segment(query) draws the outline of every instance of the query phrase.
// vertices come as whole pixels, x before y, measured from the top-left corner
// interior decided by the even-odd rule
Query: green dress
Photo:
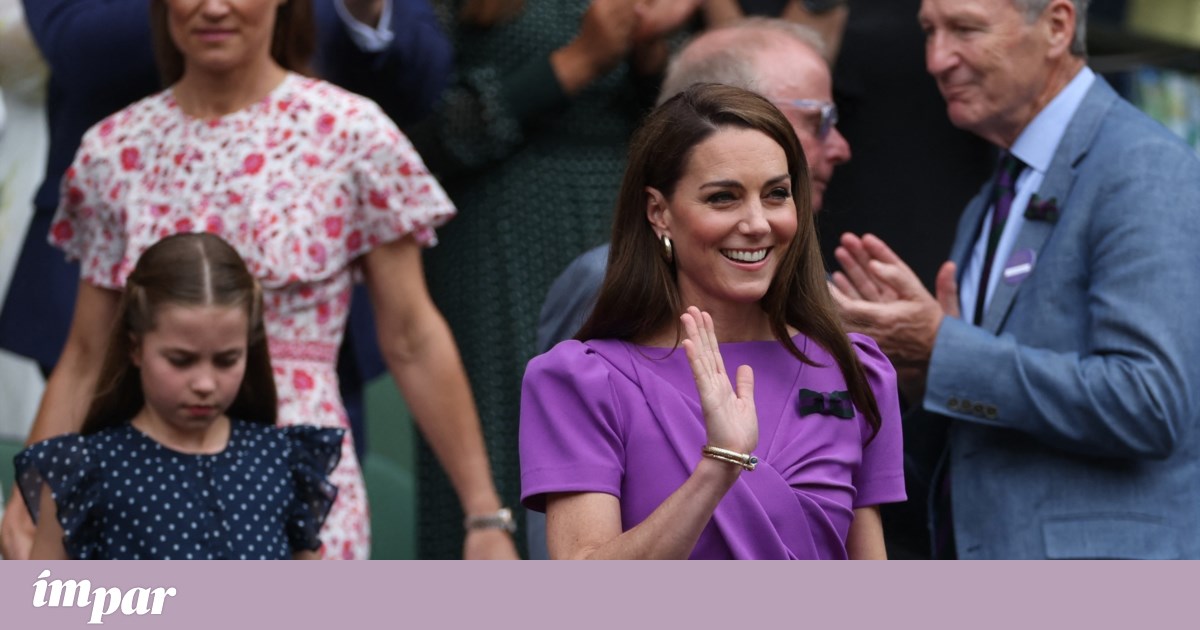
[[[537,317],[551,281],[579,254],[610,239],[611,215],[624,169],[628,140],[655,97],[656,81],[638,79],[624,62],[571,99],[562,92],[549,63],[549,54],[574,39],[589,0],[531,0],[517,18],[490,28],[444,22],[456,50],[456,72],[433,117],[409,134],[459,209],[459,215],[439,231],[440,244],[424,254],[430,290],[456,338],[479,410],[497,487],[505,504],[516,507],[520,491],[517,435],[521,382],[526,363],[534,354]],[[457,498],[431,451],[424,444],[419,451],[419,555],[429,558],[462,557],[462,515]],[[443,16],[457,15],[458,1],[438,6]]]

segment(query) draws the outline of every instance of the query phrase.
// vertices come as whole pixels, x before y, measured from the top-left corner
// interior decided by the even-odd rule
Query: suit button
[[[955,398],[950,398],[947,403],[948,408],[952,410],[957,410],[959,405],[959,401]]]
[[[984,407],[981,403],[976,403],[973,408],[973,413],[978,416],[983,417],[984,415]]]
[[[985,410],[985,414],[986,418],[990,419],[994,419],[997,417],[998,411],[996,407],[992,406],[988,406]]]
[[[965,412],[970,412],[972,404],[971,400],[965,399],[960,399],[960,409]]]

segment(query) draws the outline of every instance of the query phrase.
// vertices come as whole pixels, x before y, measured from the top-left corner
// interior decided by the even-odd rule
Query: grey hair
[[[1090,0],[1071,0],[1076,12],[1076,26],[1069,53],[1077,57],[1086,58],[1086,33],[1087,11]],[[1012,0],[1015,7],[1024,14],[1027,22],[1031,23],[1038,20],[1052,0]]]
[[[679,54],[673,57],[668,67],[658,99],[659,105],[696,83],[717,83],[736,87],[761,94],[759,72],[753,61],[758,53],[775,45],[778,40],[768,37],[761,37],[764,31],[780,34],[810,48],[820,57],[825,58],[826,44],[815,30],[793,22],[776,18],[753,17],[741,20],[729,26],[711,32],[731,32],[737,36],[726,46],[697,58],[687,54],[688,49],[706,34],[698,35],[687,42]]]

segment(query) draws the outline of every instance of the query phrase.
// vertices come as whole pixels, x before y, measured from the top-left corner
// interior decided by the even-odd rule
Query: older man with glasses
[[[813,207],[819,210],[823,204],[824,192],[835,168],[851,158],[850,146],[836,128],[837,110],[832,100],[832,79],[820,37],[808,28],[781,19],[749,18],[727,27],[707,32],[693,39],[671,60],[659,97],[660,104],[695,83],[722,83],[754,91],[772,101],[790,121],[803,147],[809,169]],[[608,257],[608,245],[602,245],[584,254],[571,263],[552,285],[539,317],[538,344],[540,353],[573,335],[590,312],[604,276]],[[531,558],[545,557],[544,515],[529,512],[528,528]]]

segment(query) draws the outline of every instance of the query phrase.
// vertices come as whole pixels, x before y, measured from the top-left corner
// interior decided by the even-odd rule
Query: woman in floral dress
[[[264,289],[267,331],[279,395],[281,424],[348,425],[337,387],[335,365],[355,274],[365,279],[375,307],[384,356],[419,425],[446,466],[467,514],[490,515],[501,507],[493,486],[474,405],[449,328],[426,293],[420,248],[436,243],[434,229],[454,215],[454,207],[404,137],[374,103],[298,73],[312,47],[308,0],[153,1],[152,14],[160,65],[172,87],[110,116],[88,132],[63,182],[63,196],[49,239],[82,264],[78,304],[66,348],[48,384],[31,441],[76,429],[96,378],[102,346],[124,282],[141,252],[165,235],[205,230],[222,236],[238,250]],[[322,534],[326,558],[366,558],[369,553],[369,522],[362,474],[349,440],[331,480],[340,491]],[[511,538],[499,529],[470,531],[465,544],[466,557],[516,557]]]

